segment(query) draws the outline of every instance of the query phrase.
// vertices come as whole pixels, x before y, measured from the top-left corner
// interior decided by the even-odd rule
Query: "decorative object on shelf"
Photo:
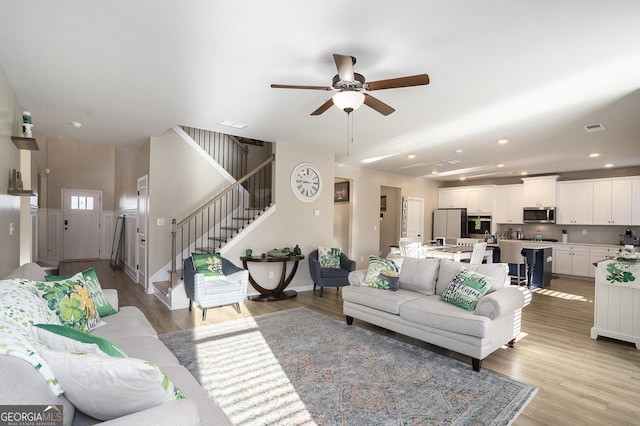
[[[23,190],[23,183],[21,177],[21,173],[19,170],[13,169],[12,178],[12,189],[15,190],[19,191]]]
[[[245,255],[248,257],[252,257],[252,249],[246,249],[245,251]]]
[[[334,202],[348,202],[350,194],[349,193],[349,181],[342,182],[338,182],[334,184]]]
[[[296,244],[296,245],[293,250],[293,254],[296,256],[300,256],[301,254],[301,250],[299,246],[299,245]]]
[[[318,169],[313,165],[309,163],[302,163],[295,167],[291,175],[291,188],[296,197],[302,201],[307,202],[314,201],[320,195],[322,184],[320,173]]]
[[[33,137],[32,128],[33,128],[31,112],[25,111],[23,113],[23,122],[22,126],[23,134],[24,137],[31,138]]]

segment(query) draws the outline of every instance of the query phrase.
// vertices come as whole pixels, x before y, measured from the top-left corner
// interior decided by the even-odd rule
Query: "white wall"
[[[19,266],[20,238],[20,197],[8,195],[9,177],[13,169],[20,169],[20,154],[11,139],[11,134],[16,134],[18,119],[22,111],[18,103],[12,88],[1,66],[0,67],[0,277],[3,277]],[[15,227],[14,235],[9,235],[10,223]]]

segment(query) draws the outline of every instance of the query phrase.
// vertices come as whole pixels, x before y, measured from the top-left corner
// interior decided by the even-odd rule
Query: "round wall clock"
[[[309,163],[302,163],[297,166],[294,169],[291,176],[291,187],[294,194],[301,200],[307,202],[315,200],[320,194],[322,186],[321,176],[317,168],[313,165]]]

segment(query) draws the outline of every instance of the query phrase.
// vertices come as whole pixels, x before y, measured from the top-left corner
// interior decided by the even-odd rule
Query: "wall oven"
[[[467,232],[471,238],[474,233],[477,239],[481,234],[483,239],[486,233],[491,234],[492,217],[488,216],[468,215],[467,220]]]

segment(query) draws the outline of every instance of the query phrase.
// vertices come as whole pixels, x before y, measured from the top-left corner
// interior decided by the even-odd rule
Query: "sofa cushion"
[[[157,333],[141,311],[136,307],[126,306],[119,309],[119,314],[110,316],[105,319],[105,325],[94,330],[91,334],[105,338],[118,344],[119,339],[130,337],[152,336],[157,338]]]
[[[483,275],[463,269],[454,278],[448,287],[441,295],[439,299],[472,312],[475,308],[479,298],[484,294],[493,283],[492,279]]]
[[[347,286],[344,287],[342,296],[343,300],[358,304],[364,305],[371,308],[380,310],[388,313],[397,315],[400,311],[400,306],[407,301],[426,296],[416,292],[400,289],[395,292],[382,292],[375,288]]]
[[[472,312],[467,311],[456,306],[439,300],[439,296],[436,295],[432,296],[424,296],[402,303],[400,307],[400,317],[408,321],[435,328],[451,332],[478,337],[486,337],[490,336],[490,330],[491,320],[487,317],[476,315]]]
[[[320,268],[331,269],[339,269],[340,267],[341,248],[329,247],[318,247],[318,259],[320,263]]]
[[[493,284],[486,293],[490,293],[504,287],[508,279],[508,265],[503,263],[497,263],[474,265],[467,263],[456,262],[449,259],[440,259],[440,264],[436,286],[436,294],[440,295],[444,292],[458,272],[463,269],[467,269],[489,277],[493,280]]]
[[[117,313],[117,312],[104,295],[103,291],[94,268],[91,267],[82,272],[85,283],[89,291],[90,298],[94,303],[100,317],[103,317]],[[57,276],[47,275],[45,277],[45,281],[50,282],[64,280],[72,277],[72,275],[64,276]]]
[[[435,294],[436,284],[439,268],[440,259],[434,258],[421,259],[415,258],[406,258],[403,263],[400,271],[399,288],[416,291],[426,295],[431,295]]]
[[[66,397],[80,410],[96,419],[109,420],[146,409],[167,402],[186,397],[180,391],[153,363],[135,358],[115,358],[104,354],[100,355],[96,354],[58,352],[44,349],[41,353],[51,367],[64,389]]]
[[[34,324],[32,331],[36,337],[51,350],[69,352],[83,352],[94,353],[99,350],[110,356],[123,358],[128,356],[125,352],[117,346],[106,339],[88,333],[82,332],[76,330],[62,325],[46,324]]]
[[[46,275],[44,271],[41,266],[36,263],[25,263],[15,270],[12,273],[5,277],[5,279],[16,278],[23,278],[28,280],[37,281],[44,281]]]
[[[350,271],[343,269],[325,268],[321,268],[320,273],[321,277],[324,278],[347,278],[350,272]]]
[[[158,338],[150,336],[140,336],[136,337],[118,338],[116,342],[118,346],[124,350],[130,357],[134,358],[143,359],[151,362],[159,367],[164,371],[165,366],[179,365],[179,362],[175,356]]]

